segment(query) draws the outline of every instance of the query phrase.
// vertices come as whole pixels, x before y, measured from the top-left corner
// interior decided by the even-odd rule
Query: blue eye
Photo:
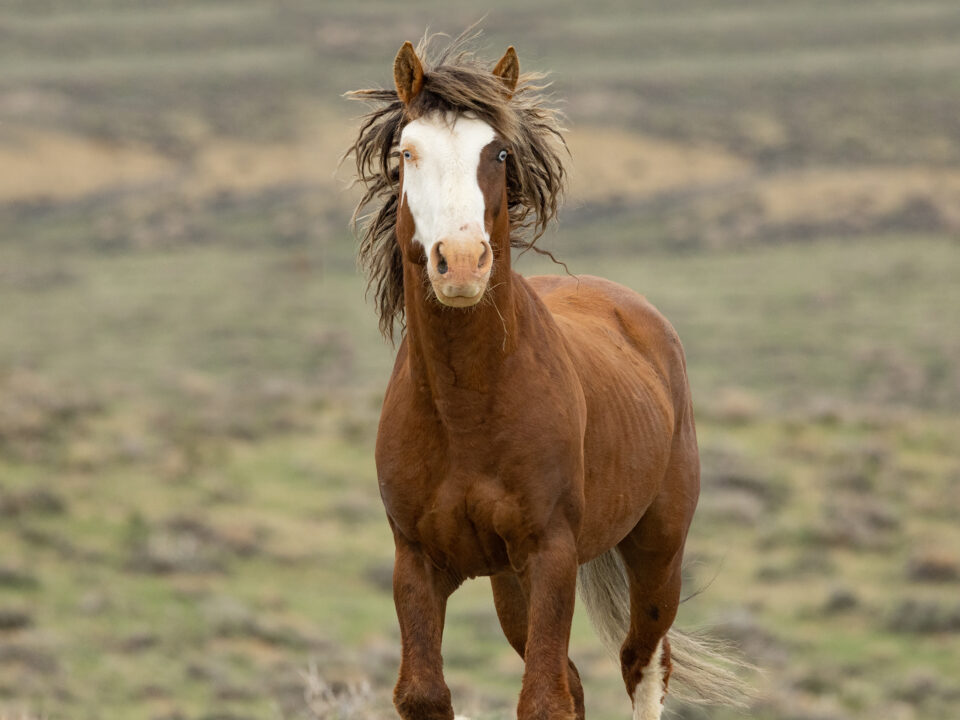
[[[412,159],[412,155],[410,151],[406,150],[408,151],[403,151],[402,155],[405,160],[409,160]]]
[[[502,149],[504,150],[501,150],[497,157],[498,161],[502,163],[506,160],[508,153],[506,149]]]

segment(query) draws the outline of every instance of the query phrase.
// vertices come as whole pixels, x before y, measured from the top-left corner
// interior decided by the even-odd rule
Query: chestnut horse
[[[671,672],[706,701],[730,702],[739,690],[737,678],[704,643],[671,630],[680,599],[682,551],[699,494],[698,450],[683,350],[674,329],[650,303],[629,289],[595,276],[523,277],[511,270],[511,247],[530,247],[557,210],[564,175],[558,114],[546,107],[536,73],[522,75],[512,46],[491,71],[459,47],[460,38],[426,69],[421,60],[426,48],[403,44],[394,63],[395,90],[360,90],[348,95],[375,103],[351,149],[366,193],[355,213],[372,204],[359,249],[376,295],[382,331],[391,338],[395,320],[404,322],[403,338],[384,400],[376,447],[379,488],[395,540],[394,598],[402,637],[402,658],[393,702],[404,720],[449,720],[455,716],[442,672],[441,641],[447,598],[467,577],[490,576],[497,613],[505,635],[526,663],[517,712],[519,720],[584,718],[583,690],[577,670],[567,655],[578,578],[583,601],[605,641],[616,648],[636,719],[659,719]]]

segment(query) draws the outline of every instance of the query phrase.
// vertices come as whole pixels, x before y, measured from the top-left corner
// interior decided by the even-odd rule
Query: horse
[[[358,181],[366,188],[354,214],[354,227],[363,224],[358,254],[375,296],[382,334],[392,340],[398,323],[403,334],[382,406],[375,451],[379,489],[395,543],[393,592],[403,648],[393,704],[403,720],[453,720],[454,712],[442,671],[441,642],[447,599],[468,577],[489,576],[496,612],[506,638],[525,663],[516,715],[519,720],[584,719],[583,688],[567,649],[577,589],[602,639],[618,656],[635,720],[659,719],[671,676],[707,702],[734,703],[742,689],[737,674],[710,644],[672,628],[680,600],[682,552],[699,495],[699,459],[694,418],[682,344],[672,326],[644,297],[609,280],[585,275],[523,277],[511,269],[511,248],[540,250],[533,245],[557,213],[566,177],[560,113],[548,105],[541,73],[521,73],[512,45],[492,69],[464,47],[463,35],[431,59],[429,39],[401,46],[393,66],[395,90],[367,88],[346,95],[372,104],[346,157],[354,156]]]

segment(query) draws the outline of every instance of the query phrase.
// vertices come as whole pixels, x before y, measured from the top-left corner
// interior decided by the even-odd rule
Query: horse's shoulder
[[[624,348],[628,347],[661,370],[664,375],[680,380],[685,374],[685,362],[679,337],[672,325],[645,297],[631,289],[607,279],[589,275],[571,276],[533,276],[527,280],[540,297],[557,322],[568,343],[578,348],[586,360],[600,358],[592,351],[600,345],[609,345]]]
[[[671,324],[644,296],[625,286],[605,278],[589,275],[560,276],[548,275],[544,276],[532,276],[526,279],[553,314],[570,318],[588,316],[599,322],[609,321],[619,326],[627,326],[633,333],[645,330],[652,334],[664,336],[672,341],[676,340],[676,334]]]

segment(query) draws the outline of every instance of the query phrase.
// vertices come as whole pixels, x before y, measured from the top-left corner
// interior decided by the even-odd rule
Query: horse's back
[[[581,561],[607,548],[628,532],[657,497],[676,446],[675,441],[680,426],[693,422],[687,411],[690,399],[682,348],[675,330],[662,314],[641,295],[621,285],[599,277],[581,276],[535,276],[526,279],[556,320],[586,397],[588,420],[584,441],[586,512],[583,538],[596,540],[594,547],[581,547]]]
[[[529,276],[528,281],[557,321],[565,338],[574,350],[584,348],[592,359],[605,359],[616,364],[617,358],[626,355],[639,356],[651,366],[673,392],[685,396],[687,392],[684,356],[677,333],[667,319],[644,297],[631,289],[607,279],[589,275],[565,276]]]

